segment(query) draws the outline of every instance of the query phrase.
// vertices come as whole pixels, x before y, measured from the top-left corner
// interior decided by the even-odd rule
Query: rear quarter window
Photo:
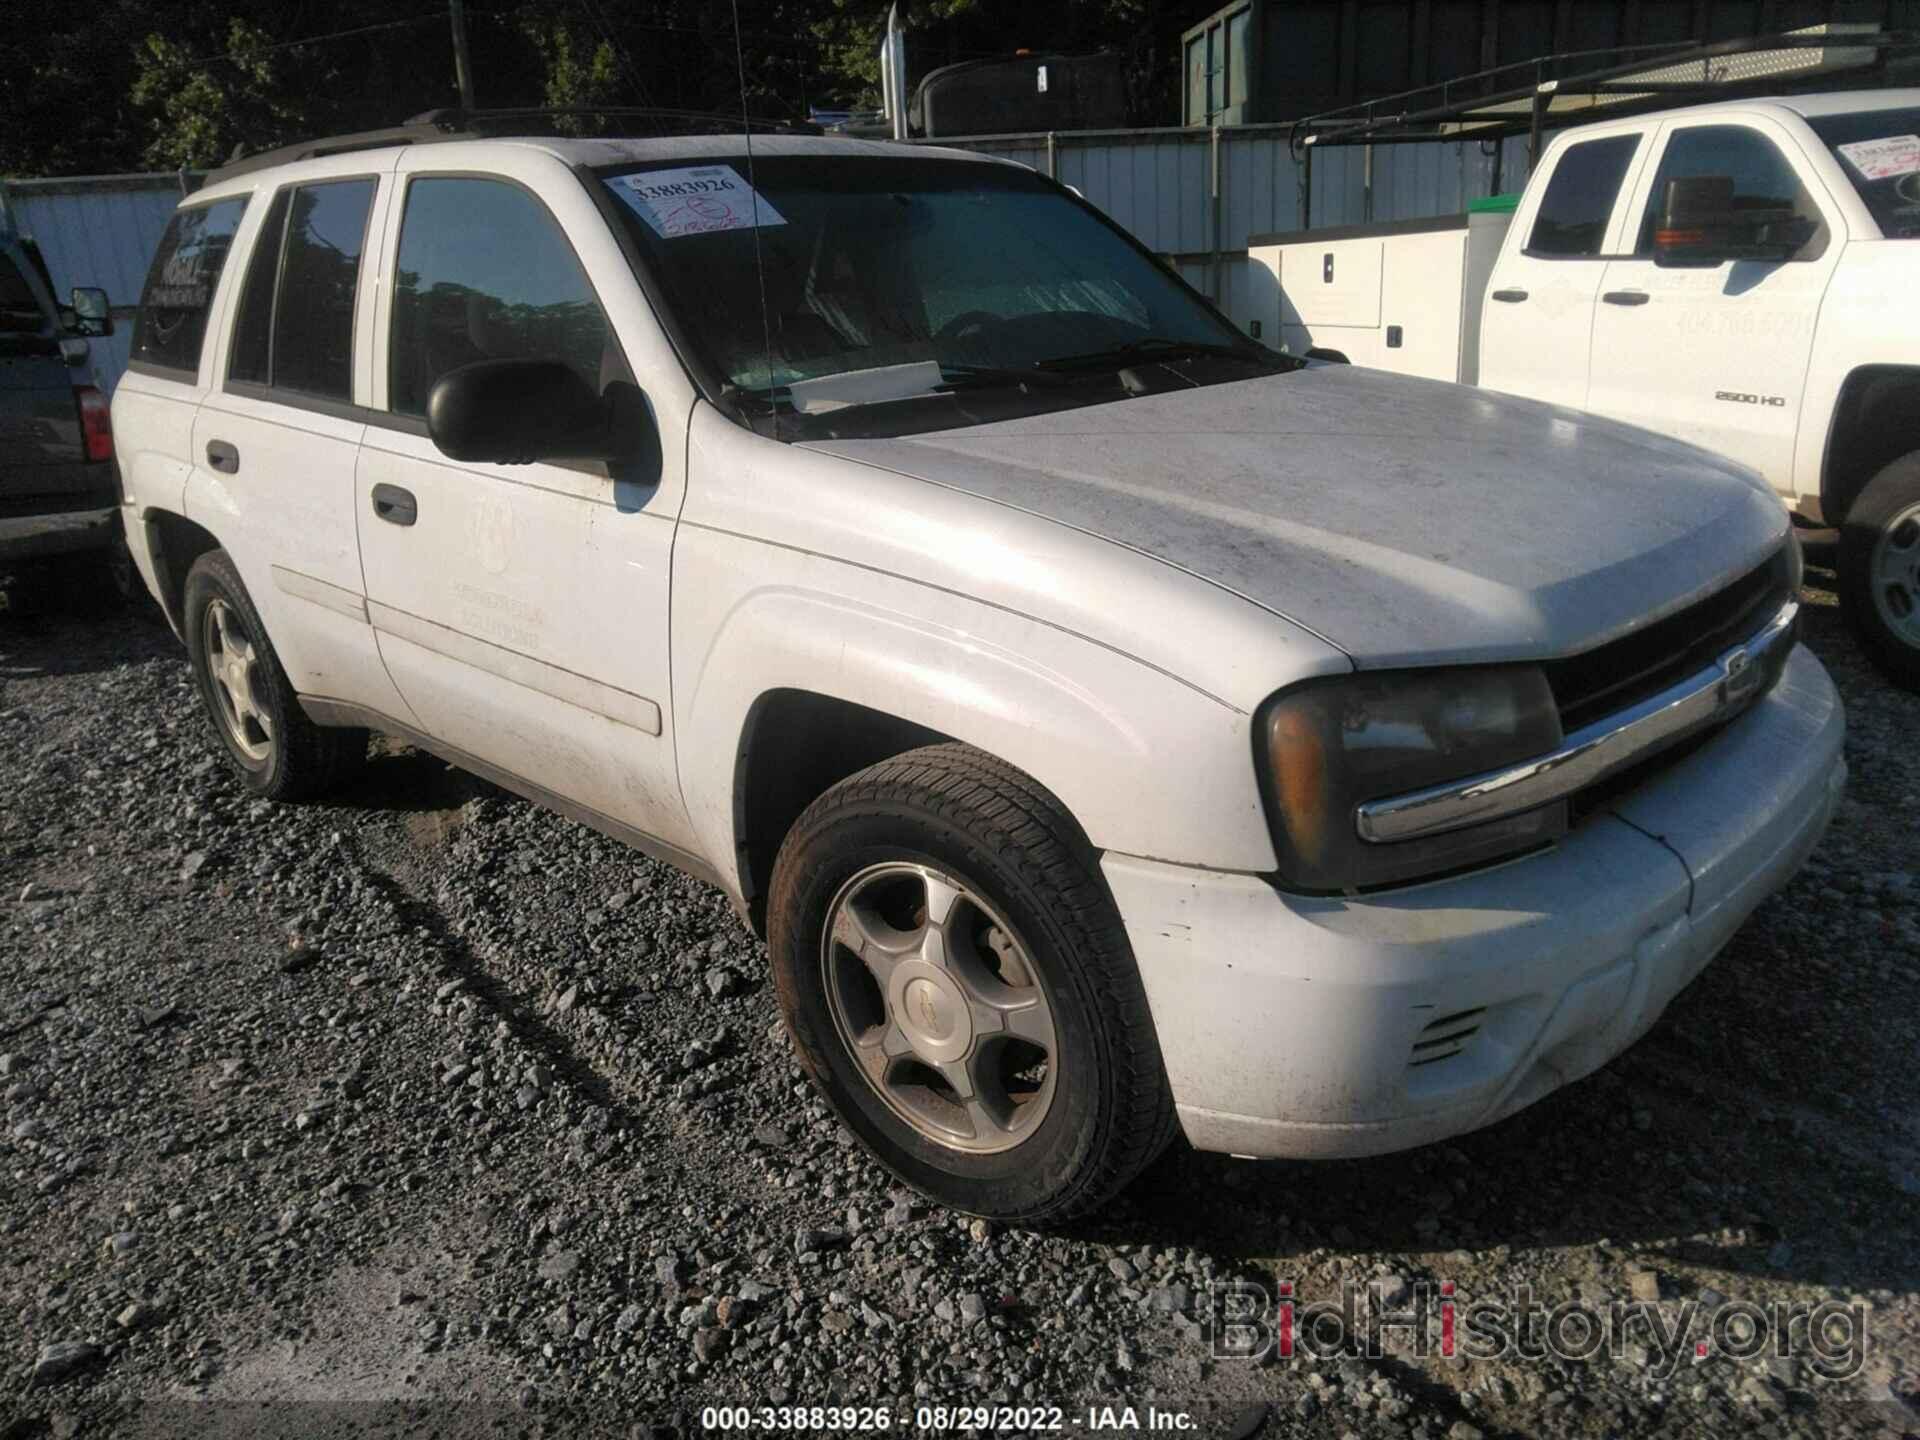
[[[208,316],[225,262],[247,203],[245,196],[177,210],[160,241],[144,288],[131,347],[132,362],[188,374],[197,372]]]

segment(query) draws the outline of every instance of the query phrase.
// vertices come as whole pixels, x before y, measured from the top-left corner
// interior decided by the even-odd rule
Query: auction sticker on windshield
[[[1901,135],[1843,144],[1837,147],[1840,152],[1863,178],[1869,181],[1877,181],[1920,172],[1920,135]]]
[[[724,165],[643,172],[615,177],[608,182],[616,194],[662,237],[668,239],[761,226],[778,226],[787,223],[766,198],[757,194],[733,168]]]

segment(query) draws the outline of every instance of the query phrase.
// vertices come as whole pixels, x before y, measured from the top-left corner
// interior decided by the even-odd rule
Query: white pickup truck
[[[1920,688],[1920,88],[1718,103],[1579,127],[1554,140],[1513,210],[1254,238],[1249,255],[1274,276],[1280,348],[1406,373],[1467,383],[1592,411],[1709,448],[1759,471],[1803,523],[1840,526],[1840,591],[1849,616],[1885,673],[1908,688]]]

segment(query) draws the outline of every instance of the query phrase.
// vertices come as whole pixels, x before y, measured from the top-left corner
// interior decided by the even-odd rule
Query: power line
[[[344,30],[235,50],[221,54],[164,63],[183,68],[203,68],[219,62],[253,58],[260,55],[410,26],[446,18],[442,12],[377,23]]]
[[[649,103],[647,91],[623,46],[614,37],[603,20],[598,7],[592,0],[580,0],[582,8],[613,54],[618,65],[625,70],[641,104],[645,105]]]

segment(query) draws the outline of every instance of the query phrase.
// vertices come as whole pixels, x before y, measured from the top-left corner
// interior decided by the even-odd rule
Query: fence
[[[1519,189],[1528,171],[1525,138],[1507,140],[1497,168],[1492,150],[1477,143],[1328,148],[1316,152],[1311,169],[1311,207],[1305,189],[1308,168],[1291,154],[1287,124],[1202,128],[1193,127],[974,137],[928,142],[1016,160],[1074,187],[1209,296],[1244,330],[1261,321],[1264,339],[1273,340],[1278,307],[1265,271],[1247,266],[1248,237],[1297,230],[1309,214],[1314,228],[1455,213],[1491,192],[1497,173],[1503,189]]]
[[[113,303],[115,334],[90,343],[100,383],[110,389],[126,368],[134,314],[154,250],[179,199],[197,183],[193,176],[166,174],[132,174],[35,180],[0,180],[0,207],[14,229],[35,239],[49,267],[57,297],[64,297],[71,287],[85,285],[104,287]]]
[[[1273,339],[1278,309],[1266,272],[1246,263],[1248,237],[1302,228],[1307,168],[1292,157],[1285,124],[1002,135],[930,142],[1019,161],[1073,186],[1206,293],[1244,330],[1260,321],[1264,338]],[[16,228],[38,240],[60,295],[73,285],[100,285],[115,303],[116,334],[94,345],[101,382],[111,387],[125,368],[132,317],[152,253],[178,199],[198,182],[192,175],[155,174],[0,182],[0,201]],[[1311,221],[1316,227],[1452,213],[1490,192],[1497,172],[1505,189],[1519,188],[1526,174],[1525,140],[1509,140],[1499,168],[1478,143],[1324,149],[1311,166]]]

